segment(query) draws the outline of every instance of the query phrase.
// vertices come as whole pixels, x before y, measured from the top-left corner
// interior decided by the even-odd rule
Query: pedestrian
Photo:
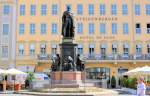
[[[26,89],[29,88],[29,80],[27,78],[25,81],[25,87]]]
[[[145,96],[146,87],[144,83],[144,77],[139,77],[138,81],[137,90],[137,96]]]

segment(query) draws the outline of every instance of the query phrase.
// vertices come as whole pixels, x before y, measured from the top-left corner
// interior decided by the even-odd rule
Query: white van
[[[34,73],[34,80],[32,82],[32,90],[46,89],[50,88],[50,78],[48,77],[49,76],[43,73]]]

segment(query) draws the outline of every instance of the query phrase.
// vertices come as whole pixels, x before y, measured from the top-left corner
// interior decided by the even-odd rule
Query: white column
[[[12,14],[12,19],[11,17],[12,21],[12,26],[11,24],[12,28],[11,32],[12,31],[11,33],[13,34],[10,36],[12,36],[11,39],[12,37],[11,44],[11,59],[12,63],[8,66],[12,67],[16,67],[15,64],[16,66],[15,62],[16,64],[15,60],[16,62],[16,30],[17,26],[16,28],[17,20],[17,0],[14,0],[14,2],[12,6],[13,8],[12,9],[13,13]]]

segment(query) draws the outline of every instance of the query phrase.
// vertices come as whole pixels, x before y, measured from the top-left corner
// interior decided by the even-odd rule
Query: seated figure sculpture
[[[71,71],[75,70],[75,66],[73,60],[71,56],[69,56],[65,59],[63,71]]]
[[[60,58],[59,54],[56,54],[56,57],[52,58],[52,66],[51,67],[52,71],[59,71],[60,69]]]
[[[77,71],[84,71],[84,64],[82,60],[80,59],[80,55],[78,53],[76,63],[77,67]]]

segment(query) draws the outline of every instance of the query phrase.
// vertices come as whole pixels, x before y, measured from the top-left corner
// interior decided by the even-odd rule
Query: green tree
[[[28,72],[27,80],[29,80],[29,82],[32,82],[35,78],[33,73],[32,72]]]
[[[31,84],[32,82],[35,78],[33,73],[32,72],[28,72],[27,79],[26,77],[25,84],[25,88],[31,88]]]

